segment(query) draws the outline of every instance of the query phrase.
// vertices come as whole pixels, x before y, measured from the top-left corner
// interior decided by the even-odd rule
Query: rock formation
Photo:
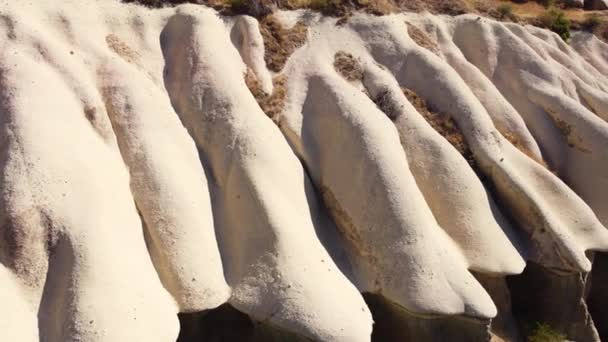
[[[585,0],[584,3],[584,7],[585,9],[594,10],[607,10],[608,8],[608,0]]]
[[[180,333],[179,313],[196,328],[182,331],[180,340],[196,334],[199,317],[218,308],[240,327],[264,324],[266,337],[275,334],[317,341],[369,341],[373,335],[378,340],[489,340],[492,335],[513,341],[526,334],[526,325],[544,321],[572,340],[597,341],[607,328],[605,305],[608,235],[608,46],[590,34],[576,33],[570,46],[551,31],[469,15],[454,17],[404,13],[379,17],[361,14],[340,20],[305,11],[279,11],[261,22],[249,16],[223,16],[201,4],[155,9],[114,1],[9,1],[0,4],[0,172],[0,341],[174,341]]]

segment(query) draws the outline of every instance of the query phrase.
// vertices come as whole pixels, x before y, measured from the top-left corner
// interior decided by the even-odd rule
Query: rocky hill
[[[576,31],[568,43],[551,31],[528,25],[498,21],[475,14],[452,15],[406,12],[377,16],[357,11],[339,18],[308,10],[277,10],[259,17],[220,14],[217,9],[193,3],[155,9],[107,0],[4,1],[0,5],[0,341],[296,341],[516,341],[539,338],[597,341],[608,336],[608,215],[608,45],[590,33]]]

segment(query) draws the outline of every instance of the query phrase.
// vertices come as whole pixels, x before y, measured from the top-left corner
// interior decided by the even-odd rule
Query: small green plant
[[[515,19],[515,15],[513,14],[513,10],[511,5],[509,4],[501,4],[497,9],[499,17],[502,19],[508,19],[513,20]]]
[[[527,338],[528,342],[562,342],[566,340],[566,336],[565,336],[557,331],[548,324],[544,323],[537,322],[535,327]]]
[[[556,33],[566,42],[570,39],[570,27],[571,23],[565,16],[564,12],[560,10],[552,9],[543,14],[540,18],[540,26],[547,28]]]

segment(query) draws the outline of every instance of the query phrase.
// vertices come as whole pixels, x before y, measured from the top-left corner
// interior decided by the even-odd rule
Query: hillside
[[[590,32],[574,31],[568,42],[549,30],[471,13],[454,16],[413,10],[377,16],[360,9],[337,17],[306,9],[280,10],[254,17],[196,4],[151,8],[117,1],[68,0],[0,3],[0,99],[0,341],[349,341],[518,341],[541,334],[578,341],[608,340],[608,118],[608,45]]]

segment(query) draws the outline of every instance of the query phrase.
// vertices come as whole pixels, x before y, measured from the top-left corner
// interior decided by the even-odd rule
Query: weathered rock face
[[[608,1],[606,0],[585,0],[585,1],[584,5],[585,9],[594,10],[607,10],[608,8]]]
[[[592,271],[587,280],[588,283],[586,296],[588,309],[595,323],[601,340],[606,341],[608,337],[608,308],[608,257],[605,253],[596,253],[594,257],[594,266]]]
[[[573,49],[553,33],[532,27],[501,23],[471,15],[455,17],[409,14],[376,17],[360,14],[340,21],[304,11],[280,12],[262,22],[246,16],[223,17],[205,6],[189,5],[153,10],[116,1],[2,2],[0,29],[0,341],[173,341],[180,335],[178,312],[182,320],[181,339],[223,335],[255,340],[284,337],[318,341],[460,340],[487,341],[492,335],[517,340],[523,319],[545,321],[574,339],[593,340],[606,331],[602,307],[607,280],[587,256],[590,251],[608,251],[608,82],[605,44],[586,34],[575,35]],[[213,333],[215,314],[234,321],[236,332]],[[591,317],[585,304],[585,278],[593,271],[589,297]],[[536,312],[524,308],[534,302]]]
[[[385,341],[389,342],[408,341],[431,341],[435,342],[448,341],[490,341],[490,320],[476,319],[460,315],[456,316],[419,316],[413,313],[403,310],[403,308],[385,300],[381,295],[365,294],[366,302],[373,314],[374,322],[374,328],[372,336],[372,341]]]
[[[546,322],[557,329],[571,340],[580,341],[601,341],[585,302],[586,296],[586,287],[588,276],[580,273],[574,274],[558,274],[533,263],[529,263],[521,275],[510,277],[509,283],[513,300],[513,311],[523,324],[527,322]]]
[[[476,278],[484,288],[490,295],[494,302],[497,308],[497,315],[491,320],[491,331],[493,335],[504,341],[519,341],[523,339],[516,319],[512,311],[512,303],[511,292],[504,277],[494,277],[476,274]]]
[[[573,1],[569,1],[569,5],[573,7],[584,8],[585,4],[585,0],[571,0]]]

